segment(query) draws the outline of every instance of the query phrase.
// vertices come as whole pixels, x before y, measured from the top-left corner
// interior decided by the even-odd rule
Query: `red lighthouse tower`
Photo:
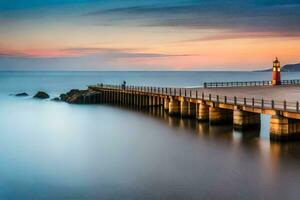
[[[279,63],[277,56],[276,59],[273,63],[273,72],[272,81],[272,85],[281,85],[281,81],[280,70],[280,61]]]

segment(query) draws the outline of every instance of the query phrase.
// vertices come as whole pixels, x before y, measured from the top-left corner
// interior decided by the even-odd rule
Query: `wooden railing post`
[[[299,112],[299,102],[297,100],[296,105],[296,111]]]
[[[275,101],[273,99],[271,102],[271,108],[274,109],[275,107]]]
[[[247,100],[248,99],[244,98],[244,103],[245,107],[247,104]]]
[[[261,102],[261,107],[264,108],[264,99],[262,99]]]
[[[287,108],[287,104],[285,99],[284,101],[284,110],[288,109]]]
[[[203,91],[202,94],[202,100],[204,100],[205,96]]]
[[[237,105],[237,98],[238,97],[234,96],[234,105]]]
[[[252,107],[256,106],[255,105],[255,100],[256,99],[252,98]]]
[[[227,103],[227,96],[225,96],[224,99],[224,103]]]
[[[209,94],[209,101],[211,101],[211,94]]]

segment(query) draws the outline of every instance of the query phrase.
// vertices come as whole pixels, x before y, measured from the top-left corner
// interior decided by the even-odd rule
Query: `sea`
[[[210,200],[219,199],[300,199],[300,142],[277,143],[269,140],[269,115],[262,115],[261,129],[241,132],[233,130],[232,125],[210,126],[206,123],[193,120],[175,118],[156,110],[152,111],[133,110],[110,105],[72,105],[62,102],[54,102],[50,100],[36,100],[31,97],[38,91],[46,91],[52,98],[73,88],[84,89],[89,85],[100,83],[111,84],[121,84],[124,80],[129,85],[171,87],[195,87],[202,86],[203,82],[269,80],[272,72],[112,72],[12,72],[2,71],[0,75],[0,199],[83,199],[136,200],[169,199],[173,200],[206,199]],[[300,79],[300,73],[282,73],[282,79]],[[26,92],[31,96],[25,97],[15,97],[14,93]]]

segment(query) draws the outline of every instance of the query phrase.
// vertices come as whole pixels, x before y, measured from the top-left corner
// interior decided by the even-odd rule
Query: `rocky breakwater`
[[[102,92],[95,91],[91,89],[83,90],[75,89],[73,89],[68,92],[60,95],[60,100],[71,104],[93,104],[97,102],[101,93]]]

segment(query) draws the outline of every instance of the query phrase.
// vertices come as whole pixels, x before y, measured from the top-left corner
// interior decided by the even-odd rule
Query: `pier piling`
[[[257,98],[232,96],[209,93],[204,94],[203,90],[198,90],[193,91],[191,89],[148,87],[141,87],[125,86],[127,87],[98,85],[96,86],[90,86],[88,90],[89,94],[82,97],[81,103],[86,104],[112,104],[137,109],[150,110],[153,115],[165,116],[167,112],[169,115],[184,118],[193,118],[199,121],[210,121],[209,125],[228,124],[233,125],[234,129],[242,130],[247,129],[260,128],[261,118],[261,114],[268,114],[272,116],[270,120],[270,138],[273,140],[289,140],[300,139],[300,124],[299,101],[291,102],[285,100],[283,101],[268,100],[261,97]],[[243,90],[248,85],[255,85],[252,83],[247,83]],[[221,86],[225,85],[229,88],[228,84],[222,83]],[[207,88],[211,85],[206,84]],[[237,82],[235,85],[241,84]]]

